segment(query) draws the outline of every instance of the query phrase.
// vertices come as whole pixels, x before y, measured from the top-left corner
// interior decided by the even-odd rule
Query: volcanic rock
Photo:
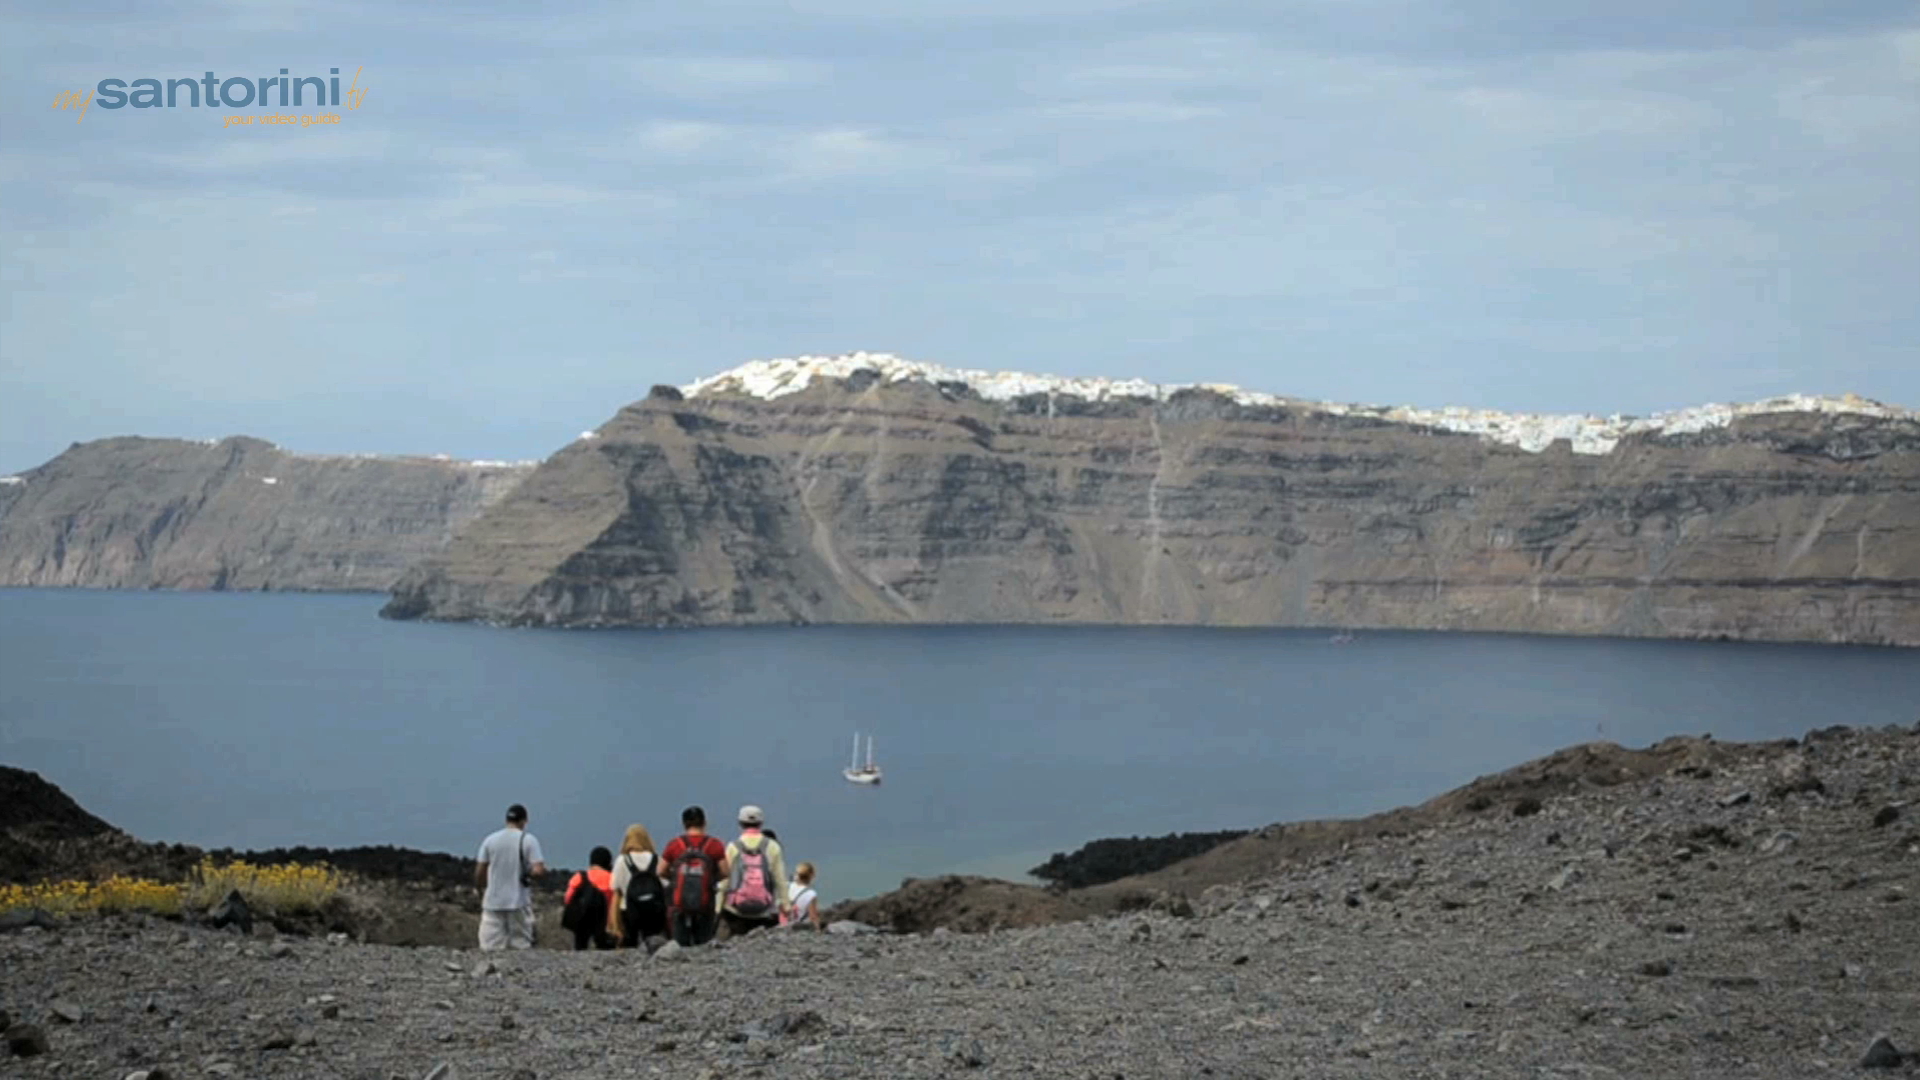
[[[1898,1068],[1907,1056],[1897,1049],[1888,1037],[1883,1035],[1875,1038],[1860,1062],[1862,1068]]]
[[[440,548],[456,530],[530,474],[531,463],[471,462],[435,458],[323,457],[291,454],[260,439],[236,436],[215,442],[129,437],[83,443],[0,486],[0,585],[146,588],[386,591],[413,562]]]
[[[45,1034],[39,1027],[29,1024],[16,1023],[7,1028],[4,1034],[9,1050],[16,1057],[33,1057],[48,1053],[50,1049],[50,1044]]]
[[[253,927],[253,914],[250,906],[238,889],[231,891],[221,903],[209,912],[206,919],[207,925],[215,929],[235,928],[244,934],[251,934]]]
[[[759,363],[632,404],[551,458],[395,585],[385,616],[555,626],[841,623],[1105,623],[1428,628],[1920,645],[1920,416],[1859,400],[1791,399],[1638,422],[1336,406],[1221,389],[943,371],[885,356]]]

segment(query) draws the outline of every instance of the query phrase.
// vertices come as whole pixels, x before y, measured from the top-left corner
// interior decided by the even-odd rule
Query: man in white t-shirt
[[[525,830],[528,814],[523,805],[513,804],[506,814],[506,827],[488,836],[482,843],[477,858],[475,885],[483,894],[479,934],[480,949],[490,951],[532,948],[534,937],[531,882],[535,876],[546,874],[546,866],[537,838]]]

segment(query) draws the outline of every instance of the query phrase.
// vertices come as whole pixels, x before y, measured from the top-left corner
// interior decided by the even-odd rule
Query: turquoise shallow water
[[[960,871],[1016,877],[1048,856],[1095,838],[1254,826],[1285,820],[1360,815],[1412,802],[1569,744],[1601,738],[1636,747],[1683,732],[1739,740],[1792,736],[1829,724],[1877,725],[1920,721],[1920,651],[1415,633],[1366,634],[1337,646],[1324,633],[1163,628],[963,627],[561,632],[380,621],[381,596],[0,590],[0,761],[39,771],[97,814],[145,839],[223,846],[391,844],[469,854],[514,800],[527,804],[551,859],[570,866],[638,820],[663,841],[691,801],[725,822],[743,802],[761,804],[792,856],[817,861],[826,900],[892,889],[905,877]],[[874,790],[841,779],[855,729],[874,734],[887,781]]]

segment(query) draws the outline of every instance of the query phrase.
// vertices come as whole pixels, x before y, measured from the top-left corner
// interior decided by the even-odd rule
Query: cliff
[[[398,583],[386,616],[563,626],[856,622],[1117,623],[1421,628],[1920,645],[1920,417],[1859,399],[1795,398],[1632,419],[1356,407],[1298,401],[1236,390],[955,372],[885,357],[759,362],[683,389],[662,387],[561,451]]]
[[[147,588],[386,591],[409,565],[443,545],[456,530],[533,471],[530,463],[459,462],[432,458],[320,457],[293,455],[257,438],[235,437],[215,442],[125,437],[78,444],[40,467],[0,481],[0,585]]]

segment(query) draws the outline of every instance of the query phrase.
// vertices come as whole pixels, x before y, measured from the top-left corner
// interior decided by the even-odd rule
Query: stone
[[[1546,888],[1555,891],[1561,891],[1580,879],[1580,872],[1575,866],[1568,864],[1546,884]]]
[[[512,1013],[501,1015],[499,1025],[502,1030],[515,1030],[519,1025],[518,1020]]]
[[[50,1013],[55,1019],[68,1024],[78,1024],[84,1019],[84,1011],[76,1005],[62,1000],[56,1000],[50,1004]]]
[[[1823,794],[1826,790],[1824,784],[1811,770],[1803,766],[1787,775],[1769,789],[1769,796],[1777,800],[1796,794]]]
[[[238,889],[229,892],[228,896],[207,915],[206,921],[209,926],[215,929],[235,929],[244,934],[251,934],[254,927],[253,914],[249,905]]]
[[[1792,849],[1798,842],[1798,836],[1794,832],[1782,830],[1775,833],[1762,842],[1759,848],[1760,852],[1765,855],[1781,855]]]
[[[47,1054],[51,1050],[48,1038],[40,1028],[34,1025],[16,1023],[5,1030],[4,1035],[10,1053],[18,1057],[32,1057]]]
[[[456,974],[462,972],[463,968],[458,962],[452,961],[447,961],[442,965],[447,972]]]
[[[1895,1068],[1900,1066],[1907,1056],[1897,1049],[1887,1035],[1879,1035],[1872,1042],[1860,1062],[1862,1068]]]
[[[321,1015],[323,1019],[333,1020],[339,1018],[341,1014],[341,1006],[336,1003],[331,1003],[321,1006]]]
[[[261,1045],[262,1050],[287,1050],[293,1048],[296,1039],[291,1033],[277,1032],[268,1037]]]
[[[827,925],[827,933],[838,935],[861,935],[879,933],[878,929],[868,924],[853,920],[838,920]]]
[[[449,1062],[443,1062],[434,1066],[426,1075],[424,1080],[458,1080],[457,1073],[453,1064]]]
[[[269,947],[267,951],[267,957],[274,959],[285,959],[294,956],[294,950],[290,945],[284,942],[278,942]]]
[[[471,974],[473,978],[482,978],[486,976],[497,974],[499,970],[495,964],[490,961],[481,961],[472,967]]]
[[[25,911],[12,911],[0,914],[0,933],[5,933],[32,929],[45,930],[56,930],[60,924],[51,914],[41,909],[36,908]]]
[[[1896,805],[1887,805],[1878,811],[1873,818],[1873,824],[1876,828],[1888,826],[1900,817],[1900,808]]]
[[[983,1046],[978,1040],[967,1039],[955,1043],[949,1048],[947,1057],[958,1065],[971,1069],[984,1067],[988,1062]]]
[[[657,961],[677,961],[686,959],[686,950],[676,942],[669,940],[651,954],[650,960]]]
[[[302,1048],[309,1048],[317,1046],[318,1042],[317,1034],[312,1028],[301,1028],[296,1031],[294,1037],[294,1046]]]
[[[800,1011],[778,1014],[767,1023],[766,1028],[772,1034],[791,1037],[800,1037],[825,1033],[828,1029],[827,1023],[819,1013],[813,1010],[800,1010]]]
[[[1723,797],[1718,801],[1718,805],[1725,809],[1750,802],[1752,798],[1751,792],[1743,790]]]
[[[1662,959],[1643,963],[1639,969],[1639,974],[1655,977],[1663,977],[1670,976],[1674,970],[1670,961]]]

